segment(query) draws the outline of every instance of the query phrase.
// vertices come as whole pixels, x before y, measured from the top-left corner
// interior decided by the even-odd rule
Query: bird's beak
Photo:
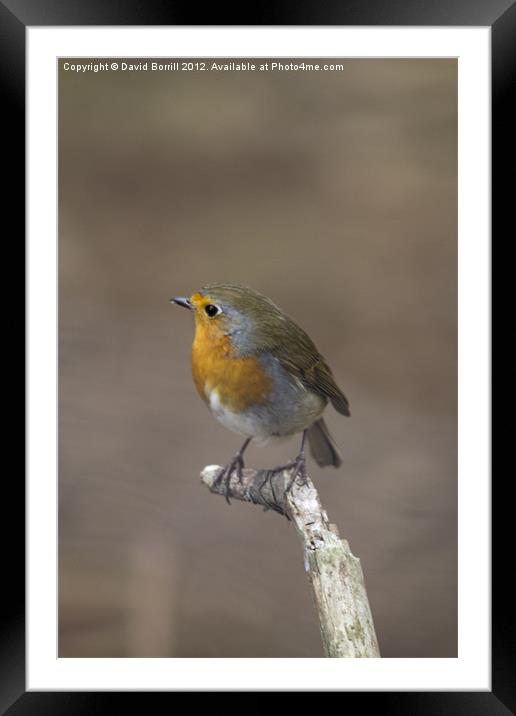
[[[189,299],[185,297],[174,297],[170,299],[170,302],[189,309],[192,309],[192,305]]]

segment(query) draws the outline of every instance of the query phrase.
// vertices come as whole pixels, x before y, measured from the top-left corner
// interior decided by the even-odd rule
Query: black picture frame
[[[513,129],[516,125],[516,115],[510,104],[516,66],[516,5],[513,0],[429,0],[425,3],[411,0],[377,0],[287,3],[269,1],[251,16],[243,15],[244,4],[235,9],[227,5],[208,6],[199,23],[197,5],[159,0],[104,0],[97,2],[82,0],[0,0],[0,89],[2,98],[5,147],[9,147],[13,158],[5,174],[8,180],[3,194],[4,222],[10,214],[13,221],[9,244],[17,250],[24,246],[25,222],[25,50],[26,28],[30,26],[145,25],[314,25],[480,26],[490,27],[492,32],[492,229],[501,241],[504,227],[510,226],[508,214],[514,201],[514,181],[510,179],[514,154]],[[9,470],[4,476],[4,517],[8,511],[11,516],[8,529],[4,518],[4,578],[2,621],[0,644],[0,711],[11,715],[48,713],[55,714],[99,713],[102,709],[119,711],[125,692],[25,692],[25,487],[22,477]],[[507,480],[493,482],[492,691],[440,692],[341,692],[349,706],[349,698],[362,697],[361,705],[381,709],[383,713],[404,714],[516,714],[516,643],[514,627],[511,623],[513,595],[504,580],[504,574],[510,566],[508,552],[510,519],[503,512],[509,508]],[[131,692],[131,706],[138,708],[143,697],[170,699],[176,693]]]

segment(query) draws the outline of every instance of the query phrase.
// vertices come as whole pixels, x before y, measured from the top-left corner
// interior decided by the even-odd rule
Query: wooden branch
[[[323,646],[327,657],[375,658],[380,656],[379,650],[359,559],[352,554],[347,541],[340,539],[336,526],[329,523],[328,517],[320,502],[318,494],[310,478],[302,487],[296,481],[290,491],[286,492],[292,476],[290,468],[274,474],[265,470],[244,469],[241,482],[232,474],[230,482],[230,497],[260,505],[266,510],[271,509],[285,516],[293,522],[303,547],[305,569],[308,573],[312,587],[314,600],[319,617]],[[225,495],[225,484],[216,484],[216,478],[222,468],[212,465],[204,468],[201,474],[202,481],[213,493]]]

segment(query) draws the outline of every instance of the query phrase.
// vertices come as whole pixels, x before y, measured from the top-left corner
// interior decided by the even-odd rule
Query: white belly
[[[265,439],[271,435],[270,430],[264,422],[262,417],[253,411],[247,411],[236,413],[223,406],[220,400],[217,389],[212,389],[209,394],[209,406],[212,413],[226,428],[245,437],[249,437]]]
[[[310,391],[298,391],[295,401],[291,401],[286,405],[258,405],[238,413],[230,410],[221,403],[218,391],[215,388],[207,392],[209,396],[209,406],[212,413],[226,428],[245,437],[255,438],[259,442],[263,442],[273,436],[278,438],[287,437],[303,431],[313,423],[322,413],[326,403],[321,397]]]

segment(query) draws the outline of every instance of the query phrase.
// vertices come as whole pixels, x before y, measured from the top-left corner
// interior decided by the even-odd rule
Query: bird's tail
[[[307,435],[311,452],[318,465],[322,467],[332,465],[337,468],[342,464],[341,457],[334,441],[330,434],[323,418],[319,418],[309,429]]]

